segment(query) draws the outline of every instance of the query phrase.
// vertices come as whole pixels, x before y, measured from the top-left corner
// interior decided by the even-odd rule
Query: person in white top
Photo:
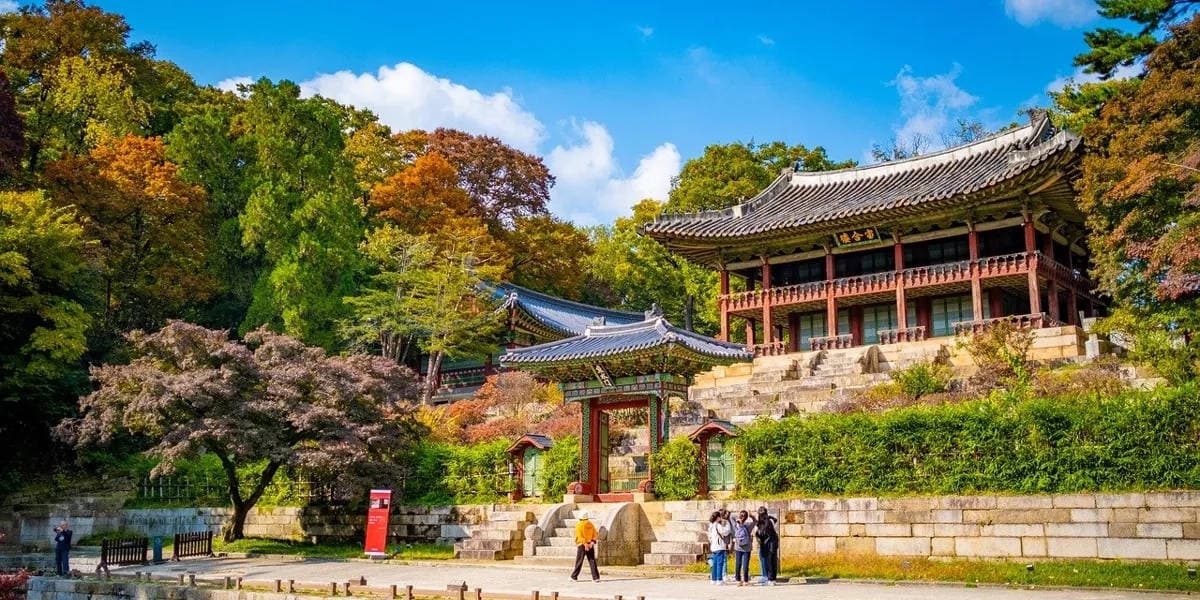
[[[709,543],[711,558],[711,578],[713,585],[722,585],[726,570],[727,556],[731,530],[730,524],[720,511],[714,511],[710,518],[710,525],[708,529]]]

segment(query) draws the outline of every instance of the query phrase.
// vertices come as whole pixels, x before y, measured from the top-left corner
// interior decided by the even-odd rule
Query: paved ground
[[[607,575],[602,567],[602,583],[571,582],[563,569],[518,565],[509,566],[467,565],[455,562],[414,564],[382,564],[359,561],[221,558],[217,559],[194,559],[148,567],[126,567],[121,572],[150,570],[160,576],[191,572],[201,576],[241,576],[247,580],[270,581],[277,579],[316,583],[348,580],[366,576],[369,586],[412,585],[417,589],[445,589],[447,584],[465,582],[470,589],[526,595],[537,589],[547,599],[554,590],[573,597],[611,600],[618,593],[628,600],[644,595],[647,600],[781,600],[785,599],[842,600],[860,600],[884,598],[888,600],[1014,600],[1030,598],[1034,600],[1111,600],[1119,598],[1136,598],[1141,600],[1178,599],[1178,594],[1073,590],[1016,590],[992,587],[968,588],[957,585],[930,585],[914,584],[892,585],[843,582],[804,585],[784,584],[773,587],[740,588],[733,586],[713,587],[706,580],[640,576],[617,569]]]

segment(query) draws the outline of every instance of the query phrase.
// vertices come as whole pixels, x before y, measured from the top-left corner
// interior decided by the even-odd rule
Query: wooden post
[[[241,590],[243,587],[243,578],[239,576],[236,580],[236,589]]]
[[[826,271],[826,307],[827,335],[832,336],[837,336],[837,310],[833,282],[835,270],[835,263],[832,248],[826,247],[825,267]]]
[[[185,578],[184,574],[179,574],[177,578],[177,582],[181,587],[184,583],[184,578]]]
[[[475,588],[475,600],[482,600],[483,596],[482,589],[480,588]]]
[[[1026,253],[1030,256],[1028,264],[1028,282],[1029,306],[1031,314],[1038,314],[1042,312],[1040,300],[1040,289],[1037,274],[1037,258],[1035,254],[1036,250],[1036,234],[1031,213],[1027,209],[1024,214],[1024,232]]]
[[[406,591],[405,596],[406,600],[413,600],[414,596],[413,595],[413,585],[406,585]]]
[[[391,584],[389,590],[389,600],[395,600],[397,596],[397,585]]]
[[[894,267],[896,274],[896,302],[897,328],[902,330],[907,328],[907,306],[905,286],[903,271],[905,267],[904,261],[903,248],[901,236],[897,233],[893,233],[894,243]],[[906,337],[902,337],[898,341],[910,341]]]
[[[539,600],[540,596],[540,592],[537,590],[535,590],[531,592],[531,600]]]
[[[1079,326],[1083,324],[1079,321],[1078,308],[1078,303],[1076,287],[1077,286],[1073,285],[1069,288],[1068,305],[1069,312],[1068,319],[1069,324]]]
[[[800,336],[799,323],[799,313],[791,313],[787,315],[788,319],[788,332],[789,350],[792,352],[800,352],[804,350],[799,347]]]
[[[275,579],[274,582],[274,588],[273,588],[275,593],[280,593],[282,590],[282,583],[280,579]]]
[[[188,575],[188,582],[189,586],[194,587],[196,586],[196,574],[192,573]]]
[[[1055,320],[1060,319],[1060,308],[1058,294],[1058,286],[1056,278],[1052,276],[1048,279],[1047,283],[1048,305],[1047,309],[1050,317]]]
[[[337,596],[338,587],[336,582],[330,582],[330,595],[333,596]]]
[[[978,233],[974,221],[969,221],[968,226],[969,270],[971,285],[973,321],[983,321],[983,312],[981,280],[981,274],[979,266],[979,252]]]
[[[723,265],[719,272],[719,289],[720,297],[718,301],[720,309],[720,340],[729,342],[729,318],[727,298],[730,292],[729,272]]]
[[[466,600],[466,588],[464,587],[459,587],[457,591],[458,591],[458,600]]]
[[[747,318],[745,323],[746,343],[747,346],[753,346],[755,343],[755,320]]]
[[[232,579],[229,575],[224,577],[224,582],[223,589],[230,589],[232,586]]]
[[[295,593],[295,581],[291,579],[288,580],[287,591],[290,595],[291,594]]]
[[[763,344],[771,344],[774,340],[772,310],[770,294],[770,290],[772,286],[771,277],[771,266],[767,255],[761,257],[762,264],[763,298],[762,318],[763,326]]]

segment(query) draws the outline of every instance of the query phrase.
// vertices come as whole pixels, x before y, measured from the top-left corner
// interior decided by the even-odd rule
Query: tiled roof
[[[553,441],[547,436],[539,434],[527,433],[517,439],[514,443],[510,445],[506,451],[510,453],[518,449],[524,445],[530,445],[540,450],[545,450],[553,447]]]
[[[583,334],[587,327],[593,323],[597,317],[604,317],[606,324],[621,324],[638,322],[645,318],[643,314],[612,310],[562,299],[508,283],[495,285],[493,291],[494,297],[502,301],[501,310],[516,309],[525,316],[535,321],[547,329],[564,337]]]
[[[944,151],[902,160],[863,167],[826,172],[786,172],[753,199],[728,209],[686,214],[667,214],[644,226],[643,233],[672,246],[671,240],[719,243],[724,240],[761,236],[774,233],[799,234],[858,216],[894,211],[913,214],[947,200],[972,194],[1034,172],[1039,165],[1048,165],[1056,158],[1074,155],[1081,140],[1069,132],[1054,132],[1046,118],[1040,116],[1027,125]]]
[[[524,348],[513,349],[501,357],[501,363],[506,366],[519,367],[525,365],[544,364],[603,358],[628,353],[636,353],[646,351],[679,349],[692,354],[716,360],[748,361],[753,359],[753,354],[739,344],[723,342],[675,327],[660,316],[636,323],[619,325],[589,325],[583,334],[561,340]]]

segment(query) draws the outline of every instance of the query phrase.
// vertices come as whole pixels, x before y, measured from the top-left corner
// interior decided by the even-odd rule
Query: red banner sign
[[[392,490],[371,490],[366,529],[365,554],[376,556],[386,556],[390,510],[392,495]]]

